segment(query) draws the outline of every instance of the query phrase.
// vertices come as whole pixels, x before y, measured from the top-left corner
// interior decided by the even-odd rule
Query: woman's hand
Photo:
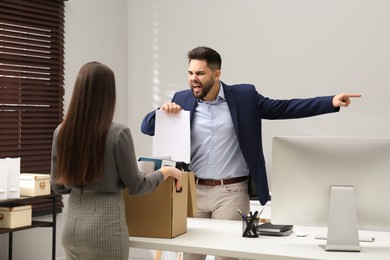
[[[164,166],[159,170],[163,173],[164,177],[164,180],[168,178],[168,177],[172,177],[175,178],[176,190],[178,192],[182,190],[182,178],[183,172],[180,170],[174,167],[168,166]]]

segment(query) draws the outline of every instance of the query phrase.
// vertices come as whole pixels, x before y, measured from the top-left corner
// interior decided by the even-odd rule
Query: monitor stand
[[[324,250],[329,251],[348,251],[359,252],[360,250],[358,228],[356,209],[354,190],[354,187],[350,186],[331,186],[331,192],[328,224],[327,243]]]

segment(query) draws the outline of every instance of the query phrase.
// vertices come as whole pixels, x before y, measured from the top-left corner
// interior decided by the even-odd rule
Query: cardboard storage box
[[[196,203],[195,184],[194,173],[186,171],[183,175],[182,192],[176,192],[175,183],[175,179],[170,177],[158,186],[153,192],[146,194],[137,196],[129,195],[127,188],[124,192],[126,215],[127,224],[130,236],[152,237],[163,238],[172,238],[187,232],[187,216],[192,217],[196,214],[197,207]]]
[[[14,228],[26,226],[30,226],[32,223],[32,209],[31,205],[25,205],[27,206],[9,207],[0,207],[0,228]]]
[[[51,191],[50,182],[50,175],[48,174],[23,173],[22,173],[20,175],[20,195],[23,196],[36,196],[49,195]]]

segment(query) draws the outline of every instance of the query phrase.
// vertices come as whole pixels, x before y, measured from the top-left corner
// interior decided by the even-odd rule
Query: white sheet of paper
[[[182,110],[177,114],[171,114],[166,112],[162,110],[157,110],[156,113],[155,128],[154,149],[153,156],[170,156],[172,160],[177,161],[181,161],[186,163],[190,163],[190,112]]]

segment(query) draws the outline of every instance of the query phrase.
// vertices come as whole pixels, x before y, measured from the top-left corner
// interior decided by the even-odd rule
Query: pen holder
[[[245,237],[258,237],[257,231],[256,230],[256,226],[258,223],[259,218],[251,217],[246,217],[242,219],[242,236]]]

